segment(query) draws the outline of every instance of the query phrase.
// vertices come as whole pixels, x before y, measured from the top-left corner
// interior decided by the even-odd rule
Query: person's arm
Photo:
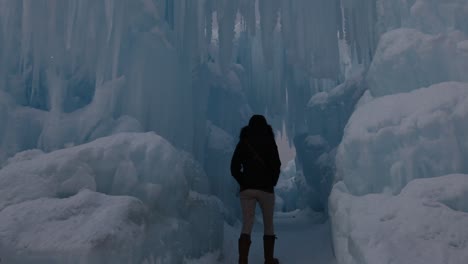
[[[240,185],[241,183],[241,176],[242,172],[241,171],[242,167],[241,150],[241,146],[240,142],[239,142],[236,147],[231,160],[231,167],[230,165],[231,174],[236,180]]]
[[[273,158],[272,156],[273,165],[272,163],[273,169],[273,180],[274,186],[276,186],[278,181],[281,169],[281,163],[276,142],[274,142],[273,145],[273,152],[272,150]]]

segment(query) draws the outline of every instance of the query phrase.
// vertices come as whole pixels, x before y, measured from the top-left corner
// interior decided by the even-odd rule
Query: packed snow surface
[[[280,263],[290,264],[307,264],[311,263],[330,264],[337,264],[333,254],[330,237],[330,224],[321,213],[316,213],[308,209],[283,213],[277,212],[274,217],[275,229],[278,238],[275,244],[275,255],[280,261]],[[240,224],[232,225],[225,224],[224,229],[224,246],[222,251],[206,255],[202,258],[189,261],[186,264],[233,264],[238,263],[238,258],[237,243],[240,232]],[[252,242],[249,257],[249,263],[264,263],[263,246],[263,228],[260,215],[258,215],[252,235]]]
[[[142,202],[134,198],[125,196],[109,196],[87,190],[83,190],[70,198],[41,198],[13,205],[2,210],[0,214],[0,252],[5,263],[22,263],[26,261],[33,263],[47,263],[47,261],[56,261],[64,263],[73,263],[81,261],[88,264],[94,259],[117,261],[117,258],[122,258],[127,261],[132,261],[128,252],[137,252],[144,243],[147,212]]]
[[[373,60],[367,75],[367,80],[369,84],[369,88],[373,96],[377,97],[402,92],[407,92],[432,85],[437,83],[451,81],[457,81],[468,82],[468,77],[467,71],[468,65],[468,54],[463,47],[463,43],[467,40],[467,35],[459,31],[451,31],[435,35],[425,34],[415,29],[401,28],[384,33],[381,38]]]
[[[150,257],[164,263],[176,263],[185,257],[196,257],[219,248],[221,244],[223,223],[222,206],[218,199],[208,195],[209,187],[207,176],[189,154],[178,150],[161,137],[153,133],[122,133],[85,144],[48,153],[35,150],[23,152],[10,159],[0,171],[0,248],[1,255],[10,256],[17,261],[27,261],[36,256],[42,261],[66,261],[63,254],[68,253],[87,263],[110,261],[114,263],[136,263]],[[122,257],[115,260],[113,252],[120,252]],[[191,243],[200,239],[205,243]]]
[[[378,98],[358,108],[353,114],[345,129],[344,135],[337,154],[337,179],[343,179],[350,193],[359,195],[387,191],[397,193],[410,181],[415,178],[425,178],[460,172],[468,172],[466,160],[468,160],[468,140],[466,131],[468,131],[468,83],[461,83],[450,82],[435,85],[408,93],[397,94]]]
[[[468,260],[468,207],[468,174],[454,174],[438,177],[412,180],[396,197],[390,194],[370,194],[359,197],[350,193],[342,182],[335,185],[330,200],[330,213],[332,221],[335,250],[338,263],[349,264],[389,264],[393,263],[404,264],[463,264]]]

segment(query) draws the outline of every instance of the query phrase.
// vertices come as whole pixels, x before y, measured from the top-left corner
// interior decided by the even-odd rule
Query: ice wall
[[[338,150],[337,159],[337,177],[343,180],[351,194],[360,195],[388,191],[392,193],[398,193],[407,183],[416,178],[426,178],[455,173],[466,173],[466,164],[467,154],[466,143],[467,139],[463,132],[466,128],[468,113],[468,85],[464,83],[442,83],[426,88],[422,88],[412,92],[392,95],[375,99],[357,109],[353,114],[345,130],[345,134]]]
[[[367,171],[354,178],[348,178],[367,166],[365,162],[348,162],[356,158],[368,159],[351,151],[358,149],[377,154],[386,147],[385,137],[372,130],[367,141],[354,137],[352,122],[348,124],[342,146],[338,153],[338,175],[355,195],[389,188],[398,193],[411,178],[439,173],[458,172],[466,167],[459,157],[465,157],[465,142],[457,120],[464,120],[463,91],[466,80],[467,23],[468,9],[466,0],[437,1],[429,0],[229,0],[116,0],[96,1],[0,0],[0,165],[8,167],[7,159],[24,150],[37,148],[47,152],[73,147],[116,133],[154,131],[176,147],[190,153],[206,172],[206,192],[218,195],[225,205],[235,204],[228,194],[236,184],[228,180],[229,153],[241,127],[253,112],[266,114],[279,129],[285,120],[288,136],[298,147],[297,169],[302,171],[301,181],[320,185],[322,173],[332,174],[336,145],[341,142],[343,129],[364,90],[368,89],[351,121],[362,120],[371,111],[379,120],[371,119],[365,126],[382,129],[390,133],[399,148],[386,152],[394,154],[381,158],[392,168],[377,179]],[[441,148],[448,153],[459,153],[455,163],[441,165],[439,172],[430,166],[413,170],[412,164],[395,165],[393,155],[414,155],[403,151],[407,140],[428,137],[434,140],[433,150],[442,146],[456,148],[458,152]],[[193,219],[204,213],[205,198],[187,191],[193,206],[184,219]],[[411,120],[430,131],[429,135],[412,130],[401,131],[392,122],[403,124],[405,120]],[[400,116],[379,115],[380,106],[400,102]],[[429,105],[413,106],[412,100],[432,93],[440,99]],[[301,198],[291,196],[293,201],[287,201],[291,189],[289,184],[284,190],[285,207],[296,206]],[[380,99],[390,94],[413,92],[406,95]],[[447,89],[447,93],[431,92],[435,87]],[[438,155],[422,156],[423,160],[436,160]],[[446,143],[455,133],[459,141]],[[112,187],[109,181],[97,186]],[[437,118],[445,115],[451,118],[447,121]],[[435,84],[452,80],[460,83]],[[163,157],[153,157],[159,162],[164,162]],[[418,110],[428,115],[421,118]],[[25,152],[33,156],[41,152]],[[122,165],[125,172],[132,167]],[[382,167],[372,167],[376,172]]]
[[[144,130],[153,130],[167,138],[176,145],[193,153],[201,159],[205,130],[204,124],[207,119],[208,87],[204,80],[217,78],[211,74],[203,75],[203,69],[209,61],[216,63],[223,75],[235,75],[242,80],[242,89],[254,111],[280,115],[286,110],[286,97],[290,107],[304,107],[304,93],[307,97],[317,89],[309,83],[315,79],[337,79],[341,74],[338,43],[338,31],[343,38],[343,24],[351,28],[352,23],[342,23],[342,5],[340,1],[291,1],[281,0],[269,1],[151,0],[129,1],[37,1],[1,1],[0,32],[1,58],[0,89],[11,95],[17,104],[47,111],[57,120],[92,103],[99,88],[111,84],[107,111],[115,120],[124,114],[135,118]],[[300,111],[293,111],[296,117],[288,118],[291,131],[302,122]],[[75,139],[74,144],[84,143]],[[350,30],[348,37],[355,36]]]
[[[72,228],[75,217],[96,221],[108,221],[90,210],[84,215],[55,215],[54,208],[76,207],[86,211],[93,196],[102,203],[93,204],[96,211],[113,203],[116,195],[131,195],[143,202],[145,208],[163,214],[162,222],[145,229],[159,241],[141,241],[140,223],[119,226],[136,236],[124,245],[154,242],[158,245],[154,258],[161,262],[177,263],[181,261],[175,251],[181,256],[215,250],[220,233],[217,224],[222,214],[233,222],[236,185],[228,173],[230,152],[241,128],[253,112],[267,114],[278,125],[286,121],[288,132],[293,134],[306,127],[304,109],[310,97],[317,92],[333,86],[343,77],[339,44],[344,38],[344,25],[353,29],[355,24],[342,20],[343,2],[336,0],[282,0],[266,1],[234,0],[224,1],[202,0],[115,0],[96,1],[0,0],[0,165],[5,186],[16,186],[3,201],[12,214],[2,218],[11,228],[16,227],[10,217],[16,209],[32,213],[38,204],[51,203],[43,208],[48,214],[30,225],[45,226],[61,217],[67,221],[66,228]],[[207,177],[198,177],[189,171],[158,174],[159,183],[172,191],[177,190],[174,203],[148,202],[163,193],[158,185],[144,184],[140,189],[133,185],[151,180],[151,171],[137,171],[145,164],[122,162],[107,151],[101,151],[100,138],[124,132],[154,131],[178,149],[188,151],[202,166],[187,166],[194,170],[204,168]],[[128,155],[136,159],[151,159],[163,169],[177,161],[143,148]],[[41,236],[33,227],[26,233],[29,238],[12,245],[18,234],[8,233],[3,243],[18,249],[32,241],[39,241]],[[179,246],[180,236],[185,231],[198,236],[208,235],[210,243]],[[70,152],[92,148],[90,157],[108,164],[103,167]],[[85,247],[92,253],[94,244],[86,244],[92,230],[83,230],[86,242],[68,245],[72,247]],[[213,226],[210,232],[198,234],[207,226],[196,219],[207,215]],[[227,208],[218,211],[216,202],[208,194],[217,195]],[[182,216],[170,211],[170,206],[187,209]],[[364,38],[352,39],[351,29],[346,35],[358,47]],[[133,141],[148,140],[144,134],[136,134]],[[126,208],[116,208],[116,214],[127,214]],[[121,145],[117,135],[109,144]],[[14,170],[24,172],[16,182]],[[58,239],[45,250],[61,245]],[[124,199],[127,204],[138,203],[135,199]],[[36,244],[32,242],[31,250],[42,250]],[[58,229],[58,236],[69,236]],[[111,225],[103,236],[113,231]],[[33,171],[44,173],[43,179]],[[78,192],[85,187],[91,192]],[[160,233],[163,226],[169,231]],[[117,218],[125,223],[126,217]],[[169,256],[162,256],[165,249]]]
[[[204,9],[198,7],[203,1],[189,2],[181,7],[180,1],[174,5],[165,6],[167,1],[2,1],[1,25],[2,71],[0,79],[1,87],[15,99],[16,103],[47,111],[57,120],[65,114],[74,112],[95,101],[100,89],[104,86],[112,86],[97,107],[99,111],[106,107],[105,113],[95,113],[97,119],[110,116],[116,119],[123,115],[130,115],[138,120],[145,130],[153,130],[188,150],[192,151],[197,145],[192,141],[200,128],[193,125],[206,119],[197,111],[193,111],[197,106],[193,103],[207,104],[202,101],[205,97],[192,96],[192,72],[206,52],[204,41],[205,34],[198,34],[205,28],[204,21]],[[174,14],[174,30],[169,30],[164,16],[166,11]],[[202,96],[206,86],[200,85],[197,90]],[[75,144],[84,142],[76,139]]]
[[[468,102],[466,98],[468,90],[466,75],[467,71],[465,43],[468,37],[466,29],[467,1],[398,1],[376,1],[377,22],[374,29],[379,42],[364,77],[368,89],[357,105],[345,129],[336,157],[336,181],[329,200],[329,211],[333,228],[333,237],[336,256],[339,263],[461,263],[466,259],[465,246],[466,235],[453,230],[453,226],[467,224],[466,206],[464,184],[467,179],[467,139],[465,135]]]
[[[407,92],[433,84],[448,81],[468,81],[467,73],[468,61],[467,37],[463,32],[457,31],[452,31],[436,34],[438,35],[425,34],[416,29],[403,28],[390,31],[382,36],[373,61],[368,73],[367,79],[369,83],[370,90],[373,96],[380,96],[402,92]]]
[[[443,166],[436,166],[429,168],[404,167],[404,176],[376,177],[377,181],[373,183],[371,178],[360,181],[357,175],[364,171],[369,175],[373,175],[382,170],[379,174],[396,173],[400,170],[394,166],[388,167],[376,165],[375,169],[367,168],[359,172],[352,170],[344,172],[340,170],[354,162],[371,165],[386,163],[397,157],[384,150],[381,157],[376,153],[392,145],[387,145],[393,133],[396,140],[393,145],[394,150],[407,156],[415,154],[414,150],[408,150],[412,144],[417,144],[418,140],[429,140],[433,138],[451,151],[464,146],[464,139],[457,139],[450,148],[450,142],[441,143],[449,132],[440,132],[449,127],[457,127],[465,121],[457,119],[459,111],[466,108],[463,94],[466,89],[466,54],[465,43],[467,39],[466,25],[467,1],[375,1],[375,11],[378,15],[374,30],[378,40],[378,44],[369,66],[365,70],[364,84],[368,91],[365,99],[360,103],[346,127],[344,136],[339,149],[337,162],[338,178],[343,178],[351,191],[357,194],[372,192],[381,192],[386,186],[397,193],[410,179],[452,172],[463,172],[464,166],[462,162],[457,165],[450,163],[453,169],[445,172],[439,171]],[[351,143],[347,140],[354,138],[374,140],[382,136],[382,140],[374,150],[360,150],[355,153],[342,152],[350,146],[369,146],[368,143]],[[313,106],[319,106],[328,99],[328,93],[318,93],[311,100]],[[440,123],[435,115],[455,115],[444,121],[453,122],[453,125]],[[425,166],[423,161],[410,161],[406,159],[404,163],[408,162],[416,166]],[[418,155],[422,160],[434,158],[434,150],[431,155]],[[401,181],[402,177],[406,179],[395,190],[395,181]],[[449,141],[453,138],[458,138],[457,131],[455,135],[447,136]],[[458,157],[451,160],[463,159],[463,154],[454,154]],[[345,9],[354,4],[350,1],[344,5]],[[426,147],[432,144],[427,142],[419,145]],[[411,140],[404,139],[412,133]],[[343,159],[354,159],[349,163]]]
[[[411,182],[405,187],[399,195],[392,195],[379,193],[362,196],[356,196],[349,194],[344,184],[340,183],[334,188],[330,201],[330,212],[332,216],[333,234],[336,255],[338,263],[350,263],[354,264],[373,263],[380,263],[384,264],[397,263],[407,264],[412,263],[440,263],[457,264],[464,263],[468,257],[467,246],[468,233],[464,227],[468,220],[468,214],[466,203],[468,192],[468,174],[453,174],[434,178],[418,179]]]
[[[343,18],[344,8],[348,15],[357,17],[358,7],[347,6],[339,0],[292,1],[286,0],[264,1],[163,0],[51,1],[41,0],[7,1],[0,1],[0,89],[8,100],[8,107],[3,107],[0,116],[5,125],[0,127],[0,164],[19,151],[34,148],[51,151],[88,142],[100,137],[121,132],[155,131],[176,146],[189,152],[207,168],[211,166],[209,178],[213,178],[228,165],[226,160],[215,169],[211,159],[205,157],[210,128],[207,121],[236,138],[241,127],[253,112],[263,113],[275,118],[278,127],[285,119],[288,132],[292,135],[306,128],[304,109],[310,97],[317,92],[333,86],[343,77],[340,45],[346,36],[353,48],[367,43],[364,49],[373,49],[357,29],[360,25]]]

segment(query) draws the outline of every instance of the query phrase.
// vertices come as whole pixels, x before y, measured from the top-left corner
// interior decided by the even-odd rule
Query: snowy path
[[[279,214],[275,216],[275,227],[278,238],[276,247],[276,255],[282,264],[310,264],[314,263],[321,264],[336,264],[331,247],[331,237],[330,233],[329,222],[321,223],[321,216],[305,212],[293,212],[295,213]],[[232,264],[237,263],[237,241],[239,234],[239,228],[235,228],[225,224],[224,260],[224,264]],[[263,225],[257,221],[252,236],[252,244],[249,262],[253,264],[259,264],[263,263],[263,246],[262,242],[263,232]]]

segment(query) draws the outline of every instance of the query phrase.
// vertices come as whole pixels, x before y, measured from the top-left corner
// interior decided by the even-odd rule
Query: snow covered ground
[[[413,180],[402,191],[399,195],[394,196],[390,194],[369,194],[361,197],[350,194],[345,185],[341,182],[335,186],[330,199],[330,211],[333,227],[333,235],[337,258],[339,263],[362,264],[390,264],[394,263],[403,264],[460,264],[467,263],[468,257],[468,207],[466,202],[468,198],[468,174],[453,174],[440,177]]]
[[[275,227],[278,238],[276,241],[275,254],[282,264],[307,264],[311,263],[328,264],[335,264],[337,263],[333,255],[331,238],[330,233],[330,223],[324,220],[323,215],[306,210],[283,213],[277,213],[275,216]],[[189,260],[186,264],[234,264],[238,262],[237,247],[237,242],[240,230],[240,225],[232,226],[225,224],[224,233],[224,246],[222,254],[216,253],[208,254],[201,258],[196,260]],[[257,218],[252,236],[252,243],[249,258],[249,263],[263,263],[263,228],[260,218]]]

